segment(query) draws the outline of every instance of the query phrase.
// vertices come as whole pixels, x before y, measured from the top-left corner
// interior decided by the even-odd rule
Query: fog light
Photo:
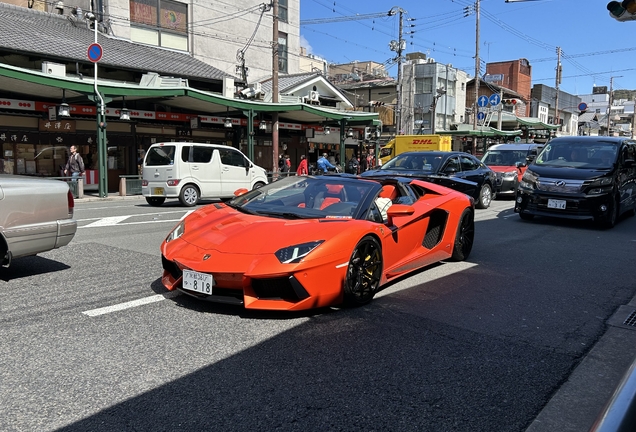
[[[601,205],[600,208],[601,211],[603,212],[607,211],[607,206],[605,205]]]
[[[521,196],[519,196],[516,198],[516,202],[518,203],[522,203],[523,200]]]

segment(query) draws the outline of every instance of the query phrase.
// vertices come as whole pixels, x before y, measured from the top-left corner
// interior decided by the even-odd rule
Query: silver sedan
[[[8,267],[13,259],[33,255],[67,245],[73,238],[77,229],[77,222],[73,219],[74,207],[74,199],[68,185],[64,182],[56,180],[41,179],[14,175],[0,175],[0,265]]]

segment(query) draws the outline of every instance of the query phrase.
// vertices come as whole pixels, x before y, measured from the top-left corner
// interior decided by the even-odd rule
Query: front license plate
[[[548,199],[548,203],[547,207],[549,208],[558,209],[566,209],[566,201],[562,200]]]
[[[214,284],[214,280],[212,275],[198,272],[190,270],[183,270],[182,288],[204,294],[211,295]]]
[[[163,195],[164,193],[164,188],[157,187],[152,189],[152,194],[155,195]]]

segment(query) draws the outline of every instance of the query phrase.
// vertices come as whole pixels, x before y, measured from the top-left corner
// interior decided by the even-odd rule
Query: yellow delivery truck
[[[380,148],[380,158],[383,164],[392,158],[404,152],[413,151],[451,151],[452,141],[450,136],[434,135],[399,135]]]

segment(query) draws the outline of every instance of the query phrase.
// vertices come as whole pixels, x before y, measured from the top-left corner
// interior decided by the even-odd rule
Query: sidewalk
[[[144,196],[139,194],[140,195],[132,195],[120,196],[118,192],[108,193],[107,197],[100,197],[97,191],[85,191],[83,198],[75,198],[75,202],[82,202],[103,201],[126,200],[144,200]]]
[[[584,432],[590,429],[619,384],[623,376],[636,358],[636,327],[624,324],[627,317],[636,310],[636,296],[628,305],[620,306],[613,316],[607,321],[608,328],[606,332],[571,374],[567,381],[559,389],[525,432],[545,432],[549,431],[572,432]]]

